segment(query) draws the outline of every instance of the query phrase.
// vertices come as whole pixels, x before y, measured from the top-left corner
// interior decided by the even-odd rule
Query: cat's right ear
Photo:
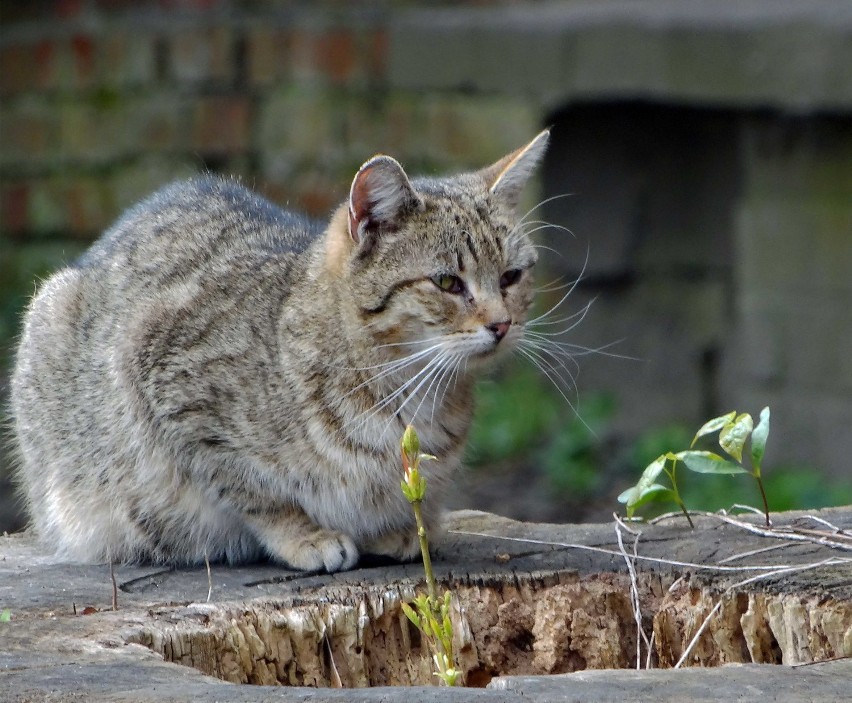
[[[379,155],[372,158],[362,165],[354,179],[350,190],[348,226],[350,236],[356,245],[367,244],[370,236],[380,231],[393,231],[399,228],[405,215],[423,206],[421,198],[417,195],[401,165],[393,158],[383,155]]]

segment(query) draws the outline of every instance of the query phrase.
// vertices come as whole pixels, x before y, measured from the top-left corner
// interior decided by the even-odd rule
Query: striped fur
[[[204,178],[171,185],[127,212],[79,261],[55,274],[40,288],[27,313],[12,383],[12,411],[20,458],[19,480],[34,524],[45,541],[70,560],[196,563],[205,559],[239,562],[267,556],[301,569],[347,569],[363,551],[408,559],[417,549],[410,509],[400,492],[399,436],[410,421],[417,427],[424,449],[440,458],[429,464],[428,520],[437,523],[442,497],[460,460],[472,413],[471,388],[477,370],[517,340],[530,300],[535,250],[518,226],[514,207],[519,191],[546,146],[546,132],[523,149],[481,172],[442,179],[408,180],[398,163],[384,156],[366,163],[353,184],[352,195],[325,228],[275,207],[232,181]],[[433,279],[453,275],[464,281],[464,293],[442,291]],[[501,288],[501,276],[519,270],[518,280]],[[494,330],[509,321],[503,341]]]

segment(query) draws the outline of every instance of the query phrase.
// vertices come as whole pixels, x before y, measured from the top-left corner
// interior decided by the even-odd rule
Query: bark
[[[485,513],[461,512],[450,515],[449,532],[434,541],[433,564],[437,577],[453,591],[456,644],[467,685],[480,690],[418,689],[417,700],[515,700],[514,695],[558,700],[609,700],[613,689],[652,686],[657,700],[704,700],[693,691],[707,685],[708,700],[723,699],[720,687],[748,686],[751,700],[761,691],[780,700],[794,700],[797,687],[822,700],[840,700],[847,694],[852,646],[852,506],[816,512],[775,514],[773,536],[757,534],[713,516],[697,517],[695,531],[677,516],[654,525],[640,524],[632,575],[626,561],[634,552],[634,536],[617,525],[540,525],[519,523]],[[269,564],[239,568],[212,565],[212,600],[207,603],[208,581],[205,569],[164,570],[150,567],[115,567],[119,610],[111,611],[112,587],[108,566],[80,566],[58,562],[27,534],[0,538],[0,609],[9,608],[12,621],[0,624],[0,687],[11,700],[150,700],[188,701],[226,696],[231,700],[302,700],[311,698],[307,687],[371,687],[362,692],[326,690],[318,700],[410,700],[411,689],[375,689],[386,686],[435,685],[426,645],[399,607],[423,586],[420,564],[369,566],[340,575],[304,575]],[[730,669],[671,669],[681,658],[687,667],[718,667],[728,664],[771,664]],[[291,687],[286,689],[228,686],[223,682]],[[759,530],[760,517],[742,519]]]

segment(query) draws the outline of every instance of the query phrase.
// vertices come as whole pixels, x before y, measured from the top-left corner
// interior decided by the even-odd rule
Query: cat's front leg
[[[246,516],[246,524],[273,559],[284,562],[292,568],[307,571],[321,571],[332,572],[351,569],[358,560],[359,553],[354,541],[346,534],[318,527],[300,508],[291,507],[256,515]]]

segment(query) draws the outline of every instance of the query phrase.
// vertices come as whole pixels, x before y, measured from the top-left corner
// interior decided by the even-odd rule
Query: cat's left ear
[[[383,155],[379,155],[372,158],[362,165],[355,177],[350,189],[348,226],[350,236],[356,245],[364,243],[373,234],[380,230],[391,231],[398,229],[404,217],[409,213],[423,206],[422,200],[415,191],[401,165],[393,158]]]
[[[549,141],[550,133],[547,129],[540,133],[527,145],[511,153],[485,169],[481,172],[489,189],[490,193],[507,204],[513,209],[517,207],[523,189],[533,172],[544,156]]]

